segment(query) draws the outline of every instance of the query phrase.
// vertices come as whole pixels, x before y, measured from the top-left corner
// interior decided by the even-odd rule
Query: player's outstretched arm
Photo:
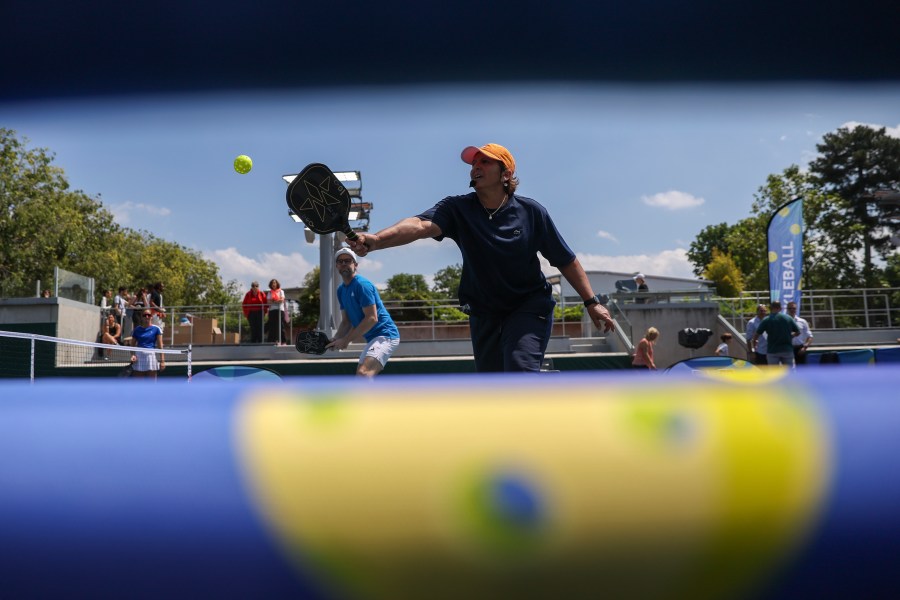
[[[440,236],[442,232],[440,228],[432,222],[414,217],[410,217],[403,220],[374,234],[363,233],[358,235],[357,240],[348,240],[347,242],[352,250],[359,256],[364,256],[369,252],[376,250],[404,245],[419,239]]]

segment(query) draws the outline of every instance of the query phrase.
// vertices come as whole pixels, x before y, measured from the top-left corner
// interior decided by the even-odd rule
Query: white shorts
[[[133,365],[133,369],[140,372],[153,371],[159,371],[159,363],[156,352],[149,353],[147,352],[139,352],[141,353],[136,353],[137,359]]]
[[[395,350],[399,346],[400,340],[397,338],[388,338],[384,336],[378,336],[368,343],[365,348],[361,353],[359,359],[359,363],[362,364],[366,357],[371,357],[376,359],[384,367]]]

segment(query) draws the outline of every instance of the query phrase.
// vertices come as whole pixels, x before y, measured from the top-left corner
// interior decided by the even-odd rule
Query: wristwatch
[[[584,301],[583,303],[585,307],[588,307],[595,304],[600,304],[601,302],[600,298],[596,295],[595,295],[590,298]]]

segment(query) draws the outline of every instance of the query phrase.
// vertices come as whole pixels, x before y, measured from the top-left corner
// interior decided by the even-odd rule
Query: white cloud
[[[224,281],[237,280],[243,290],[249,289],[249,285],[252,280],[258,280],[265,290],[269,280],[273,278],[278,279],[283,287],[294,287],[300,285],[308,272],[315,266],[309,262],[299,253],[292,253],[288,255],[279,253],[267,253],[261,254],[254,258],[242,255],[235,247],[204,252],[204,257],[215,262],[219,267],[221,276]]]
[[[683,278],[696,278],[692,271],[693,267],[688,259],[684,248],[665,250],[656,254],[622,255],[598,255],[578,253],[578,260],[586,271],[607,271],[627,273],[642,272],[652,276],[665,276]],[[558,272],[556,268],[551,267],[545,259],[541,256],[541,265],[545,274]]]
[[[704,204],[705,200],[684,192],[672,190],[655,194],[651,196],[642,196],[642,201],[646,204],[653,207],[664,208],[670,210],[678,210],[696,207]]]
[[[600,238],[605,239],[618,243],[619,241],[614,235],[608,232],[603,230],[599,230],[596,235]]]
[[[242,255],[234,246],[223,249],[203,252],[204,258],[211,260],[219,266],[220,274],[223,281],[227,282],[233,279],[237,281],[244,292],[248,289],[251,281],[258,280],[265,291],[268,281],[273,278],[278,279],[283,287],[295,287],[301,285],[306,276],[318,263],[309,262],[302,254],[295,252],[290,254],[274,253],[265,253],[252,257]],[[359,258],[359,273],[377,272],[383,270],[383,263],[367,258]]]
[[[844,128],[851,130],[859,126],[865,126],[877,130],[885,126],[886,134],[891,137],[900,138],[900,123],[895,127],[886,126],[884,125],[863,123],[854,121],[850,121],[841,125],[840,128]]]
[[[116,221],[121,225],[129,225],[132,221],[135,214],[148,214],[153,216],[168,217],[172,212],[169,208],[141,203],[128,202],[107,205],[108,210],[112,213]]]

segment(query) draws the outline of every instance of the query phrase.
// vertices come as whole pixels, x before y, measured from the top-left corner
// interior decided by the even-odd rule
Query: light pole
[[[331,338],[336,333],[338,308],[335,293],[338,279],[333,258],[344,239],[343,233],[320,234],[319,254],[320,268],[320,309],[317,327]],[[348,220],[355,231],[368,231],[369,215],[372,208],[371,203],[362,202],[361,191],[361,173],[357,171],[342,171],[333,173],[348,191],[351,198],[351,205]],[[304,226],[304,233],[307,243],[314,243],[316,234]],[[281,177],[288,185],[296,178],[297,174],[290,174]],[[302,222],[299,216],[289,209],[289,216],[296,222]]]

